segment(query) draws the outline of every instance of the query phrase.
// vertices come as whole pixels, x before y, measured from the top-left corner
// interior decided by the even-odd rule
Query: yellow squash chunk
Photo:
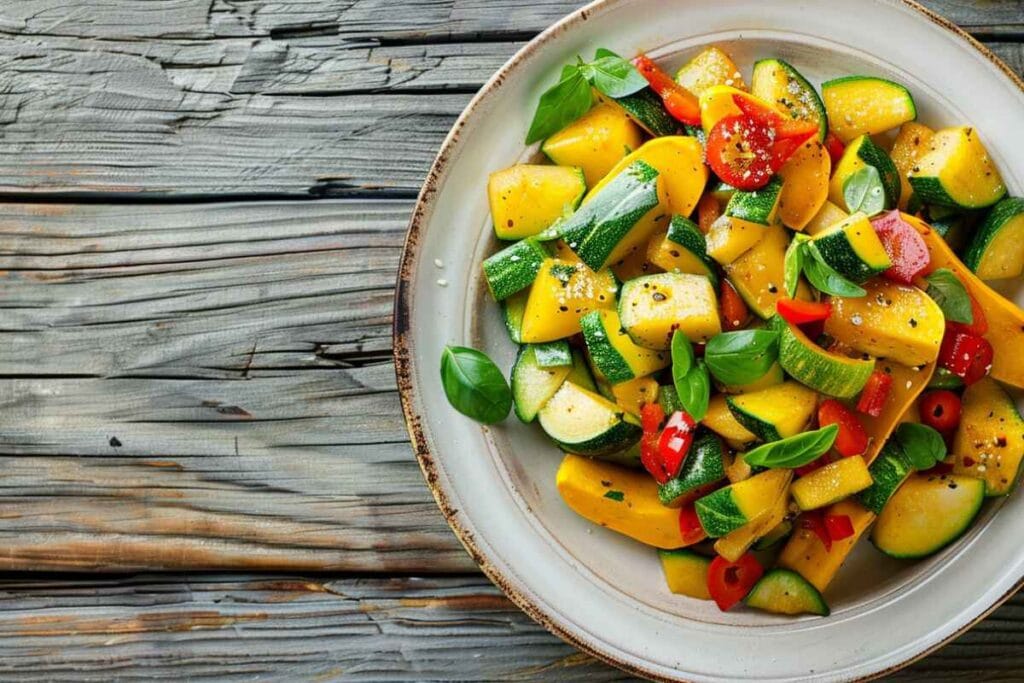
[[[707,252],[714,260],[723,265],[729,264],[736,260],[761,241],[768,232],[764,226],[744,220],[721,215],[711,226],[706,236]]]
[[[1006,189],[999,172],[983,144],[976,130],[967,126],[939,130],[933,135],[928,151],[920,156],[909,175],[911,185],[922,200],[929,203],[966,208],[982,208],[992,205],[1005,195]]]
[[[861,420],[869,440],[869,444],[863,456],[866,463],[871,464],[892,432],[900,422],[908,421],[908,415],[916,421],[917,413],[915,407],[917,398],[927,386],[934,372],[935,364],[930,363],[922,367],[915,368],[888,361],[879,361],[875,368],[892,376],[893,383],[879,417]]]
[[[765,441],[773,441],[796,435],[804,430],[816,409],[818,396],[816,392],[795,381],[787,381],[758,391],[729,397],[726,401],[739,422],[745,425]]]
[[[730,562],[735,562],[752,547],[755,542],[767,534],[784,520],[788,509],[788,497],[783,490],[776,504],[756,519],[720,538],[715,541],[714,546],[715,551]]]
[[[517,240],[537,234],[547,228],[560,218],[572,212],[578,206],[586,187],[582,170],[576,167],[549,166],[521,164],[490,174],[488,185],[488,196],[495,233],[500,239]]]
[[[636,344],[624,328],[617,310],[599,310],[600,322],[600,329],[597,334],[597,338],[592,338],[587,331],[587,343],[592,363],[600,378],[604,378],[598,368],[604,367],[603,362],[611,363],[613,368],[624,363],[629,372],[624,376],[642,377],[652,374],[670,365],[671,359],[669,352],[656,350]],[[624,380],[608,377],[609,381],[617,383]],[[605,354],[607,360],[602,359],[598,354]]]
[[[620,293],[619,308],[622,324],[628,331],[630,337],[643,347],[660,350],[668,350],[674,330],[681,330],[692,342],[703,343],[722,331],[716,293],[709,279],[705,276],[686,273],[664,273],[633,280],[624,284]]]
[[[854,531],[853,536],[833,542],[830,550],[826,550],[825,546],[813,531],[801,528],[798,521],[793,534],[785,546],[778,560],[778,565],[797,572],[820,591],[824,591],[832,581],[852,549],[874,520],[876,516],[853,499],[847,499],[834,504],[825,510],[824,515],[845,515],[850,518]]]
[[[772,103],[767,102],[733,86],[723,85],[716,85],[705,90],[699,97],[699,103],[702,127],[707,135],[716,123],[723,118],[743,113],[733,100],[733,96],[737,94],[754,102],[770,110],[779,111]]]
[[[993,347],[994,357],[991,374],[994,379],[1017,388],[1024,389],[1024,353],[1020,353],[1024,345],[1024,312],[1014,304],[992,289],[970,271],[951,250],[946,242],[923,221],[907,214],[902,214],[902,218],[915,227],[922,236],[929,249],[933,268],[948,268],[954,272],[983,310],[989,326],[988,332],[984,335]]]
[[[933,362],[938,355],[945,328],[945,321],[942,311],[932,298],[920,289],[877,278],[863,285],[868,296],[855,298],[831,297],[832,315],[826,320],[825,329],[826,333],[855,350],[909,366],[918,366]]]
[[[754,521],[777,505],[779,498],[783,496],[792,479],[792,471],[783,469],[771,469],[755,475],[739,483],[730,485],[732,501],[740,512],[749,520]]]
[[[669,589],[672,593],[709,601],[711,597],[708,588],[708,575],[711,559],[697,554],[688,550],[678,550],[676,551],[660,551],[659,556]]]
[[[645,472],[637,471],[568,453],[563,460],[556,475],[556,486],[565,503],[576,513],[594,523],[621,533],[647,545],[665,549],[676,549],[684,545],[679,526],[679,510],[662,506],[658,496],[658,484]]]
[[[580,118],[543,142],[542,151],[555,163],[561,166],[573,166],[582,168],[588,187],[594,187],[626,154],[642,145],[643,132],[621,108],[611,104],[601,103],[594,107]]]
[[[826,200],[818,212],[804,228],[804,232],[811,236],[817,235],[831,227],[846,220],[850,215],[842,208],[835,204],[830,200]]]
[[[643,406],[657,401],[659,389],[658,381],[650,377],[640,377],[635,379],[613,385],[611,389],[617,403],[621,408],[634,415],[639,416]]]
[[[707,412],[702,422],[704,426],[718,434],[731,444],[738,447],[756,441],[757,437],[739,423],[730,410],[726,402],[726,396],[719,394],[711,398]]]
[[[760,228],[763,232],[763,238],[735,260],[725,265],[724,270],[729,280],[754,313],[765,320],[776,314],[776,304],[779,298],[786,296],[784,288],[785,272],[785,253],[790,242],[789,233],[781,226],[773,226],[768,228]],[[812,292],[802,278],[798,285],[795,299],[812,300]]]
[[[524,312],[521,334],[523,343],[538,343],[558,340],[580,332],[580,317],[593,310],[614,308],[617,289],[614,277],[608,269],[595,273],[580,262],[551,258],[543,262],[534,283],[530,287]]]
[[[719,48],[712,46],[701,52],[679,69],[676,75],[676,82],[698,98],[711,87],[721,85],[733,87],[745,91],[747,87],[738,68],[731,58]]]
[[[796,480],[791,487],[791,495],[802,510],[812,510],[830,505],[869,487],[873,482],[864,459],[859,455],[853,455],[828,464]]]
[[[845,143],[863,134],[872,135],[880,134],[913,119],[918,115],[910,93],[901,85],[881,79],[854,76],[826,82],[822,88],[823,102],[827,111],[831,130]]]
[[[831,169],[831,159],[821,142],[814,140],[805,143],[782,167],[778,172],[784,181],[778,208],[779,217],[784,225],[798,231],[803,230],[817,214],[827,200],[829,193],[829,184]]]
[[[656,234],[651,238],[646,251],[646,260],[665,271],[703,275],[708,273],[708,265],[689,250],[667,238],[667,230]]]
[[[1012,399],[996,382],[988,377],[966,388],[963,397],[963,411],[960,425],[953,444],[954,463],[954,473],[970,476],[983,480],[986,485],[986,495],[995,496],[1008,494],[1016,483],[1024,454],[1024,424]]]
[[[923,153],[929,149],[934,131],[925,125],[912,121],[902,125],[890,152],[890,157],[898,170],[900,175],[901,191],[899,206],[902,211],[906,209],[910,196],[913,192],[908,179],[909,174]]]

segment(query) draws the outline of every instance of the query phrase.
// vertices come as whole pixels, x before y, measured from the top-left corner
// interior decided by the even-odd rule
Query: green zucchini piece
[[[572,366],[566,380],[585,390],[596,393],[598,392],[598,388],[592,374],[587,361],[583,353],[576,349],[572,349]]]
[[[992,208],[985,220],[975,234],[964,257],[965,264],[981,278],[987,280],[1013,278],[1020,276],[1024,268],[1024,198],[1009,197],[1002,200]]]
[[[821,393],[840,398],[853,398],[861,392],[875,367],[875,360],[855,359],[828,352],[815,344],[798,328],[775,316],[771,320],[772,327],[780,332],[779,362],[787,373],[796,380]]]
[[[758,551],[770,549],[788,538],[792,533],[794,526],[791,520],[785,519],[764,536],[756,541],[753,548]]]
[[[518,344],[522,343],[522,327],[526,304],[529,294],[529,289],[524,289],[508,297],[501,302],[504,323],[512,341]]]
[[[700,262],[703,266],[703,272],[697,273],[707,276],[713,286],[717,286],[718,280],[717,272],[714,261],[707,254],[706,238],[698,225],[688,218],[675,213],[671,219],[666,237],[668,241],[691,254],[695,260]]]
[[[937,367],[926,389],[938,389],[957,390],[963,388],[964,384],[962,379],[945,368]]]
[[[649,375],[669,365],[671,361],[667,351],[658,351],[636,345],[624,329],[616,311],[596,310],[579,319],[591,362],[598,374],[610,383],[614,384]]]
[[[817,407],[817,393],[791,380],[756,392],[726,397],[726,402],[730,410],[739,423],[764,442],[777,441],[804,431]]]
[[[539,360],[539,355],[544,353],[539,346],[526,345],[521,347],[511,372],[511,386],[515,413],[520,420],[525,423],[533,422],[537,414],[560,387],[571,371],[571,365],[548,367],[542,366]],[[568,346],[566,345],[566,353],[568,356]]]
[[[878,171],[885,194],[885,209],[897,207],[902,189],[898,169],[886,152],[864,134],[852,141],[846,148],[840,160],[835,166],[829,188],[829,200],[845,211],[850,212],[845,200],[844,189],[847,180],[857,172],[867,166],[872,166]]]
[[[751,191],[735,191],[725,209],[725,215],[732,219],[736,219],[767,227],[774,223],[783,184],[781,177],[775,176],[769,183],[759,190]]]
[[[841,141],[846,142],[860,135],[873,135],[882,133],[897,127],[906,122],[916,119],[917,111],[912,95],[904,86],[881,78],[864,76],[848,76],[824,82],[822,86],[822,96],[831,127]]]
[[[683,410],[683,406],[679,400],[679,397],[674,385],[669,384],[659,386],[658,400],[662,410],[665,415],[670,415],[675,412]]]
[[[883,272],[891,266],[891,262],[886,251],[865,213],[857,212],[839,223],[814,236],[808,244],[824,261],[843,276],[857,283],[862,283]]]
[[[724,206],[728,204],[732,197],[737,191],[737,189],[723,181],[719,180],[712,187],[709,192],[719,203],[720,205]]]
[[[678,134],[680,130],[680,123],[665,109],[662,99],[651,88],[647,87],[635,93],[614,100],[634,121],[654,137],[658,137]]]
[[[866,508],[877,514],[881,512],[887,502],[906,479],[915,469],[893,438],[889,438],[876,458],[869,467],[869,472],[873,480],[873,484],[858,494],[861,502]]]
[[[709,430],[701,429],[697,435],[678,475],[659,487],[659,498],[664,506],[675,507],[681,506],[687,497],[702,488],[725,479],[724,459],[725,455],[724,447],[719,437]]]
[[[763,59],[755,62],[751,84],[751,94],[776,105],[794,119],[816,123],[819,129],[819,140],[824,141],[828,132],[828,117],[824,104],[813,86],[790,64],[780,59]]]
[[[533,282],[544,260],[550,256],[547,249],[533,238],[527,238],[511,245],[484,260],[483,269],[488,288],[495,299],[500,301],[530,286]]]
[[[748,606],[774,613],[789,615],[808,614],[826,616],[830,615],[830,609],[819,591],[795,571],[784,569],[773,569],[763,576],[755,585],[744,601]]]
[[[976,129],[967,126],[939,130],[933,137],[928,151],[920,157],[908,176],[911,187],[924,203],[971,209],[988,207],[999,201],[1007,192],[998,170],[981,141]]]
[[[597,394],[581,388],[570,382],[564,382],[561,386],[539,411],[538,418],[541,426],[549,437],[566,452],[595,457],[612,454],[628,449],[638,441],[642,431],[635,419],[614,403]]]
[[[707,578],[711,562],[711,558],[703,556],[691,550],[685,548],[673,550],[659,550],[658,553],[669,589],[673,593],[704,600],[711,600]]]
[[[564,341],[556,341],[532,345],[537,365],[544,368],[566,366],[571,366],[573,362],[571,350],[568,343]]]

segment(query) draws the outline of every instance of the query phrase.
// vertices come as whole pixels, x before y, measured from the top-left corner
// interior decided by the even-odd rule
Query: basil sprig
[[[949,268],[939,268],[925,278],[928,283],[926,292],[939,306],[942,310],[946,320],[968,324],[973,323],[973,312],[970,297],[960,279]]]
[[[798,288],[800,276],[804,268],[805,254],[805,244],[809,238],[801,233],[796,233],[786,251],[784,259],[784,288],[789,298],[794,298]]]
[[[867,292],[860,286],[841,275],[824,260],[819,251],[810,244],[805,244],[806,253],[803,271],[808,280],[815,288],[824,293],[836,296],[852,298],[866,296]]]
[[[926,470],[945,459],[947,451],[944,439],[936,430],[926,425],[915,423],[901,423],[893,436],[903,455],[910,464],[917,470]]]
[[[843,197],[849,212],[853,213],[860,211],[870,216],[880,213],[886,208],[886,198],[885,189],[879,171],[873,166],[865,166],[848,177],[843,184]]]
[[[564,66],[559,81],[542,94],[526,137],[526,145],[548,137],[580,117],[590,109],[593,100],[591,86],[610,98],[621,98],[639,91],[649,84],[631,63],[612,52],[603,48],[597,50],[594,61],[585,64],[578,56],[577,63]]]
[[[675,330],[671,342],[672,374],[674,386],[679,404],[696,422],[702,420],[706,415],[710,399],[711,387],[710,377],[705,362],[701,360],[696,360],[690,340],[681,331]]]
[[[820,429],[799,434],[759,446],[750,451],[743,458],[749,464],[765,467],[786,468],[795,468],[809,463],[824,454],[832,447],[839,430],[837,423]]]
[[[718,334],[709,341],[706,347],[704,359],[710,372],[720,381],[728,385],[741,385],[755,381],[765,375],[778,358],[779,336],[776,331],[763,329],[751,329]]]
[[[468,347],[446,346],[442,354],[440,368],[443,387],[449,403],[459,412],[483,424],[492,424],[500,421],[508,415],[512,405],[512,394],[504,375],[491,359],[484,353]]]

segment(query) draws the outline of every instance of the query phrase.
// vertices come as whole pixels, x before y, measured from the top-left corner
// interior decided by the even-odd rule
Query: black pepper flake
[[[562,312],[568,312],[568,307],[564,305],[560,305],[562,306],[559,306],[559,310]]]
[[[909,323],[912,328],[916,328],[918,324],[918,323],[915,318],[910,318]]]

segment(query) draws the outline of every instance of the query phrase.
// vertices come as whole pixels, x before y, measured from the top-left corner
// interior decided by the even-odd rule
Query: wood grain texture
[[[504,599],[490,583],[478,576],[375,578],[332,578],[301,576],[150,575],[109,579],[8,579],[0,581],[0,675],[5,681],[147,679],[201,680],[492,681],[616,681],[630,678],[558,641]],[[1015,681],[1024,667],[1024,597],[1017,597],[952,645],[890,679],[910,682],[957,681]]]
[[[86,3],[64,0],[24,0],[0,6],[0,155],[0,192],[141,192],[161,195],[228,194],[340,195],[378,191],[409,195],[416,191],[445,134],[478,87],[529,37],[579,5],[574,2],[431,0],[404,3],[402,13],[388,11],[390,0],[259,2],[192,0]],[[1024,1],[974,3],[943,1],[926,3],[992,39],[1010,37],[1023,30]],[[1021,63],[1020,47],[1003,41],[992,46],[1017,67]]]

